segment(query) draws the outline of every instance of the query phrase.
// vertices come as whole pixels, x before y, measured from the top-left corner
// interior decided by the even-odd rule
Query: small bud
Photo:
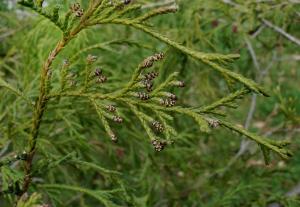
[[[171,107],[175,105],[176,104],[176,100],[168,98],[169,99],[162,99],[160,100],[160,104],[167,107]]]
[[[122,123],[123,121],[123,119],[119,116],[113,116],[113,121],[118,123]]]
[[[100,76],[102,74],[102,70],[99,68],[97,68],[94,73],[95,76]]]
[[[142,100],[146,100],[150,99],[150,98],[149,94],[143,92],[139,92],[135,95]]]
[[[108,105],[107,107],[106,105],[106,109],[110,112],[115,112],[116,111],[116,107],[112,105]]]
[[[210,119],[209,121],[208,119],[209,126],[212,128],[217,128],[220,124],[220,122],[219,121],[214,119]]]
[[[153,145],[155,150],[159,152],[163,150],[166,144],[166,142],[163,142],[157,139],[153,139],[155,140],[152,140],[152,145]]]
[[[150,81],[156,78],[159,74],[158,72],[150,72],[144,75],[145,79]]]
[[[95,56],[90,54],[86,57],[88,58],[86,59],[88,64],[91,64],[97,60],[97,56]]]
[[[162,53],[158,53],[145,59],[143,62],[139,67],[142,68],[148,68],[152,67],[155,61],[158,61],[164,58],[164,54]]]
[[[171,93],[167,93],[166,95],[168,95],[166,96],[172,100],[176,100],[175,101],[177,100],[177,96],[175,94]]]
[[[178,81],[174,84],[177,86],[183,88],[181,87],[185,87],[185,82],[183,81]]]
[[[158,53],[152,56],[154,61],[158,61],[164,58],[164,54],[160,52],[161,53]]]
[[[112,132],[108,135],[110,136],[112,141],[115,142],[117,142],[118,139],[115,133]]]
[[[79,10],[75,12],[75,16],[78,17],[79,17],[83,16],[84,12],[83,9],[79,9]]]
[[[63,60],[63,66],[66,67],[70,65],[70,63],[68,59],[64,59],[66,60]]]
[[[152,91],[153,83],[153,82],[147,79],[146,79],[142,81],[142,83],[148,92],[151,92]]]
[[[140,67],[143,68],[148,68],[152,67],[154,62],[152,58],[151,57],[147,57],[149,58],[146,58],[143,62]]]
[[[155,145],[155,150],[159,152],[163,150],[165,146],[163,145],[157,145],[156,147]]]
[[[152,141],[152,145],[154,146],[158,144],[159,142],[159,140],[155,139],[153,140]]]
[[[107,81],[107,77],[103,75],[100,75],[97,80],[97,83],[105,83]]]
[[[157,121],[153,121],[152,124],[153,128],[158,132],[163,132],[164,131],[164,127],[161,123]]]
[[[75,3],[70,6],[70,10],[74,13],[80,9],[81,7],[79,3]]]

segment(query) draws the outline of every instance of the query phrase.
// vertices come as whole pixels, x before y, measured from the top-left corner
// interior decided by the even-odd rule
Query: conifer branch
[[[72,29],[71,29],[67,36],[64,36],[62,40],[59,41],[55,47],[50,53],[48,57],[42,67],[40,77],[40,81],[39,96],[34,109],[32,125],[31,134],[28,141],[28,146],[27,153],[28,155],[25,164],[25,175],[22,188],[22,192],[20,192],[19,201],[23,194],[27,192],[31,182],[31,175],[32,163],[36,150],[36,145],[40,127],[43,116],[49,100],[47,96],[49,92],[48,86],[51,82],[51,75],[52,73],[50,68],[53,62],[57,56],[70,41],[72,39],[84,28],[85,21],[87,17],[87,13],[81,20],[79,24]],[[20,1],[20,4],[24,6],[29,7],[39,12],[41,11],[36,8],[33,2]],[[93,9],[92,7],[88,13],[89,14]]]
[[[259,94],[261,94],[268,97],[269,95],[264,89],[255,82],[253,80],[243,77],[243,76],[236,73],[228,70],[224,68],[217,64],[210,61],[204,60],[203,62],[207,63],[209,65],[213,68],[220,72],[220,73],[224,74],[237,81],[244,84],[247,88]]]
[[[234,92],[223,98],[207,106],[201,107],[198,109],[196,109],[197,112],[202,113],[208,113],[214,110],[219,107],[224,106],[231,106],[229,105],[237,99],[240,99],[247,94],[251,92],[249,90],[244,88],[244,89],[239,90]]]
[[[0,87],[3,87],[7,89],[13,93],[27,102],[29,106],[30,105],[32,108],[33,106],[32,100],[31,102],[30,99],[25,96],[21,91],[15,88],[8,83],[4,80],[1,77],[0,79]]]
[[[282,142],[278,142],[274,141],[261,137],[246,130],[240,127],[234,125],[230,123],[223,120],[219,120],[220,124],[225,127],[241,134],[256,142],[265,148],[266,148],[275,152],[280,156],[285,159],[287,159],[291,157],[292,155],[292,153],[286,149],[284,148],[288,143],[284,141]],[[263,148],[263,153],[267,153],[266,152]]]
[[[153,141],[157,139],[159,138],[153,133],[151,129],[148,125],[148,124],[151,120],[151,118],[138,110],[137,107],[131,104],[128,104],[130,108],[136,116],[140,121],[145,130],[151,141]]]
[[[138,22],[142,22],[147,21],[147,20],[156,16],[162,15],[164,14],[175,13],[177,12],[177,8],[175,7],[162,7],[151,11],[147,13],[142,16],[139,17],[135,20]]]
[[[229,61],[231,60],[239,57],[239,55],[227,55],[213,54],[197,52],[183,46],[154,31],[153,31],[145,26],[138,23],[133,20],[105,20],[107,21],[102,21],[98,23],[101,24],[120,24],[132,26],[147,33],[156,38],[175,48],[188,55],[205,63],[221,73],[226,75],[235,80],[242,83],[247,87],[257,93],[262,94],[266,96],[269,96],[265,90],[256,83],[250,79],[246,78],[241,75],[231,71],[222,67],[216,63],[212,62],[213,61]]]
[[[179,50],[184,53],[194,58],[203,61],[201,60],[220,61],[230,61],[233,59],[239,58],[239,54],[235,54],[223,55],[215,53],[206,53],[195,51],[180,44],[176,42],[171,40],[168,38],[157,32],[152,30],[146,26],[141,24],[141,23],[134,20],[122,19],[106,19],[108,20],[103,20],[95,23],[91,23],[91,27],[94,24],[118,24],[131,26],[148,34]]]
[[[148,49],[150,48],[146,46],[138,43],[139,42],[123,39],[115,40],[113,40],[96,44],[94,45],[89,46],[80,50],[73,55],[70,59],[70,63],[73,64],[76,59],[82,55],[82,54],[87,52],[91,50],[98,49],[105,50],[109,50],[106,46],[110,45],[121,44],[134,45],[141,47],[143,47]]]
[[[115,143],[118,137],[113,130],[111,121],[119,124],[124,121],[118,114],[117,108],[113,104],[124,106],[137,117],[141,125],[150,139],[155,151],[162,151],[167,144],[172,142],[172,138],[178,133],[170,123],[174,120],[172,114],[178,114],[190,117],[197,123],[201,132],[208,133],[214,128],[221,126],[246,136],[260,145],[266,160],[269,160],[269,154],[272,150],[285,159],[289,158],[292,154],[285,148],[288,142],[270,140],[252,133],[229,122],[214,117],[211,115],[226,115],[218,110],[219,107],[238,107],[234,102],[248,94],[252,91],[259,94],[268,95],[257,83],[225,68],[220,64],[229,62],[239,57],[239,55],[233,54],[226,55],[200,52],[188,48],[151,29],[145,22],[158,15],[175,12],[174,8],[167,7],[155,9],[145,14],[137,15],[135,11],[140,10],[141,5],[127,5],[129,1],[90,0],[86,11],[78,4],[71,5],[70,10],[66,12],[63,21],[59,15],[59,8],[55,7],[51,14],[47,13],[42,6],[43,1],[21,0],[20,4],[29,8],[53,22],[64,33],[43,64],[40,73],[40,82],[37,100],[33,107],[32,125],[26,152],[16,157],[0,161],[0,166],[8,165],[14,161],[21,160],[25,161],[23,184],[18,194],[18,202],[21,202],[21,197],[28,191],[32,181],[33,171],[33,161],[37,148],[37,143],[43,118],[50,101],[55,98],[58,100],[69,97],[75,102],[81,98],[92,105],[102,123],[104,130]],[[177,96],[168,90],[172,87],[184,87],[185,83],[178,79],[179,73],[173,73],[156,86],[154,80],[159,75],[158,71],[152,70],[153,66],[164,58],[164,53],[157,53],[144,59],[135,69],[127,83],[111,92],[105,86],[107,78],[101,68],[93,69],[97,56],[89,55],[86,60],[86,68],[80,68],[79,77],[79,87],[67,87],[68,76],[73,62],[86,52],[95,49],[108,49],[104,46],[115,44],[138,44],[127,40],[116,40],[93,45],[75,52],[62,66],[59,72],[59,83],[57,89],[55,89],[52,66],[57,57],[66,46],[84,29],[98,24],[117,24],[132,27],[146,33],[189,56],[204,63],[228,78],[243,84],[245,88],[236,91],[208,105],[200,107],[188,107],[176,106]],[[121,189],[110,191],[94,191],[76,186],[53,184],[39,185],[43,188],[63,189],[83,193],[95,198],[106,206],[117,206],[109,200],[112,194],[125,191]],[[118,172],[105,169],[95,164],[73,159],[73,153],[53,162],[53,168],[65,160],[97,170],[107,174],[119,174]],[[7,88],[31,104],[30,99],[1,79],[0,86]],[[62,119],[72,125],[62,114]],[[107,105],[106,102],[112,102],[112,105]],[[129,17],[132,13],[134,17]],[[149,111],[154,113],[149,115]]]
[[[121,175],[121,173],[117,171],[107,169],[93,163],[88,162],[75,159],[73,159],[69,162],[74,163],[82,166],[86,166],[85,167],[97,170],[99,172],[104,173],[108,175]]]
[[[24,151],[25,152],[21,153],[15,155],[11,157],[7,157],[6,159],[0,161],[0,169],[3,166],[12,164],[13,163],[20,160],[24,160],[22,161],[26,160],[27,156],[27,153]]]
[[[27,0],[22,0],[18,2],[19,4],[32,10],[42,16],[49,20],[51,22],[58,28],[63,32],[64,32],[64,28],[62,23],[61,22],[59,18],[59,13],[58,15],[59,9],[59,7],[55,7],[52,12],[52,14],[48,12],[44,11],[44,9],[42,6],[42,5],[44,1],[42,0],[37,1],[36,4]]]
[[[124,191],[121,189],[116,189],[108,191],[101,191],[99,190],[95,191],[91,190],[76,186],[73,186],[61,184],[43,184],[45,185],[40,185],[40,187],[48,189],[60,189],[78,192],[80,192],[90,196],[101,202],[104,206],[109,207],[117,207],[120,205],[117,205],[110,201],[109,198],[113,195],[109,195],[112,194],[122,192]]]

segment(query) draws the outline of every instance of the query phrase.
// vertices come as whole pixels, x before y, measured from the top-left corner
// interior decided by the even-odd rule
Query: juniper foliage
[[[292,155],[286,147],[289,142],[285,140],[275,140],[258,135],[243,128],[226,119],[226,108],[236,108],[239,100],[250,94],[269,96],[267,92],[256,82],[230,69],[231,63],[240,56],[236,54],[225,55],[207,52],[200,52],[177,42],[155,30],[150,21],[158,16],[176,12],[178,7],[166,6],[155,8],[146,8],[137,3],[128,1],[92,0],[84,2],[58,5],[50,4],[45,6],[44,1],[21,0],[17,3],[41,16],[43,21],[36,21],[36,28],[46,28],[52,25],[61,33],[54,32],[51,38],[48,33],[46,38],[50,38],[49,45],[35,46],[36,40],[26,43],[31,46],[27,54],[21,54],[33,60],[24,63],[25,69],[16,75],[14,68],[22,67],[13,61],[7,67],[13,76],[3,76],[0,80],[1,89],[7,94],[2,100],[6,105],[1,111],[1,120],[6,120],[1,124],[6,156],[1,160],[2,182],[2,195],[6,197],[8,202],[13,203],[17,206],[29,206],[41,202],[41,194],[53,205],[63,205],[64,199],[60,198],[59,192],[76,193],[83,207],[86,196],[96,199],[90,203],[100,203],[105,206],[139,205],[143,201],[136,198],[132,189],[128,189],[122,174],[102,167],[97,156],[98,151],[104,152],[109,144],[103,138],[107,138],[117,143],[107,149],[115,149],[122,158],[122,144],[132,143],[129,147],[132,152],[147,143],[141,141],[147,138],[155,151],[161,151],[165,148],[176,148],[176,140],[181,139],[178,125],[183,116],[190,117],[199,128],[199,134],[212,133],[216,128],[223,127],[254,141],[261,147],[266,164],[270,162],[271,151],[286,160]],[[176,71],[168,73],[167,62],[173,53],[179,53],[183,56],[190,57],[215,71],[223,77],[231,90],[221,98],[199,106],[189,106],[180,101],[177,88],[189,88],[188,80],[182,80],[182,74]],[[162,51],[140,42],[127,39],[109,39],[109,31],[105,41],[97,42],[97,35],[105,25],[123,25],[126,29],[133,28],[167,45],[171,49]],[[115,53],[113,47],[126,47],[134,47],[137,53],[143,49],[152,52],[143,59],[131,58],[132,63],[120,66],[125,68],[122,72],[112,69],[117,66],[117,61],[105,59],[105,53]],[[32,29],[32,35],[36,38],[41,38],[46,33],[41,29],[37,32]],[[147,162],[142,171],[150,166]],[[69,170],[78,172],[70,175]],[[59,178],[56,173],[64,175]],[[32,69],[31,74],[25,71]],[[111,27],[113,31],[118,27]],[[83,176],[86,180],[79,180]],[[142,174],[140,180],[146,175]],[[90,185],[84,184],[94,182]]]

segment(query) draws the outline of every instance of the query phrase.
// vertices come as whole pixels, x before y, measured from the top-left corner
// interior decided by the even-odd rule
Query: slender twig
[[[34,106],[31,100],[24,95],[20,90],[15,88],[0,78],[0,87],[3,87],[9,90],[13,93],[15,94],[19,97],[26,101],[28,105],[29,105],[33,108]]]
[[[255,67],[258,72],[261,71],[260,65],[259,64],[254,50],[252,45],[250,41],[246,36],[245,39],[244,37],[247,47],[247,48],[250,54],[253,61]]]
[[[48,73],[53,62],[55,58],[64,47],[67,43],[66,41],[62,40],[61,40],[52,51],[45,62],[41,71],[40,89],[39,96],[37,103],[35,105],[33,119],[33,123],[29,140],[28,152],[28,156],[25,162],[25,175],[23,183],[22,191],[20,194],[19,199],[21,198],[23,194],[27,192],[31,182],[31,171],[33,158],[35,154],[36,150],[36,141],[39,134],[39,130],[44,113],[48,100],[47,98],[46,83],[49,78]]]
[[[265,29],[265,25],[262,24],[257,31],[253,34],[251,36],[252,39],[256,38],[260,33],[261,35],[261,32]]]
[[[142,5],[142,9],[148,9],[157,7],[161,7],[170,5],[174,4],[174,5],[176,4],[175,0],[164,0],[166,1],[151,3],[147,4],[143,6]]]
[[[292,42],[298,45],[299,47],[300,45],[300,40],[288,33],[281,28],[273,24],[269,21],[265,19],[262,19],[262,22],[267,26],[271,28],[275,31],[279,33]]]
[[[245,41],[250,54],[257,71],[258,71],[257,82],[260,83],[267,74],[269,70],[272,66],[276,58],[276,55],[274,54],[272,59],[268,66],[263,70],[261,70],[261,68],[258,62],[255,51],[254,50],[251,43],[248,38],[245,38]],[[251,142],[251,140],[244,138],[241,142],[239,150],[236,154],[229,162],[226,167],[226,169],[227,169],[235,163],[238,159],[240,157],[247,151],[249,146]],[[253,94],[251,98],[251,103],[244,126],[245,129],[249,129],[252,119],[253,119],[256,107],[257,99],[257,94]]]
[[[85,25],[85,22],[90,14],[93,12],[95,8],[90,8],[81,19],[79,24],[66,36],[65,36],[57,43],[55,47],[50,53],[43,66],[41,70],[40,79],[39,97],[34,107],[34,112],[33,116],[32,127],[30,135],[28,142],[27,157],[24,168],[25,168],[25,174],[23,182],[22,190],[20,194],[16,203],[17,204],[23,195],[28,191],[31,181],[31,175],[32,163],[36,150],[36,145],[37,139],[39,135],[39,130],[42,120],[48,101],[49,101],[47,84],[51,81],[50,69],[53,62],[57,56],[63,49],[80,31],[84,29]]]
[[[300,40],[292,35],[288,33],[281,28],[275,25],[271,22],[263,18],[261,20],[262,23],[272,29],[280,34],[292,42],[300,46]],[[230,0],[222,0],[224,3],[230,5],[234,7],[242,7],[242,5],[240,4],[238,4]],[[288,2],[293,3],[300,3],[296,0],[291,0]]]

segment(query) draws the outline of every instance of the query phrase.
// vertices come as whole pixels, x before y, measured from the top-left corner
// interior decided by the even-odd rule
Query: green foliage
[[[255,169],[250,161],[262,157],[246,154],[248,161],[235,164],[231,161],[232,151],[238,147],[237,141],[232,139],[233,131],[259,145],[266,163],[272,167],[276,163],[297,163],[297,153],[293,161],[286,161],[292,154],[286,145],[292,142],[292,151],[297,151],[297,141],[281,135],[268,138],[269,134],[254,128],[249,130],[246,123],[244,128],[232,122],[241,122],[242,116],[231,109],[245,110],[247,95],[252,95],[252,101],[259,95],[271,96],[271,101],[279,102],[280,114],[285,115],[279,128],[290,127],[291,131],[300,123],[296,108],[291,108],[279,89],[273,93],[273,80],[268,82],[269,93],[260,85],[266,71],[260,71],[260,63],[265,64],[270,56],[269,49],[277,47],[277,43],[289,53],[294,52],[293,37],[281,31],[296,32],[291,20],[296,11],[292,4],[245,1],[178,1],[179,9],[171,3],[162,5],[146,1],[135,2],[111,0],[92,0],[79,3],[64,1],[59,6],[57,1],[22,0],[20,10],[29,16],[22,20],[13,9],[0,23],[1,29],[11,28],[15,31],[21,31],[8,36],[1,48],[0,77],[1,104],[0,109],[0,160],[2,187],[0,202],[5,206],[37,206],[48,203],[54,206],[238,206],[264,206],[273,201],[292,206],[294,201],[284,195],[283,190],[276,189],[278,194],[268,194],[272,181],[277,189],[285,179],[267,169]],[[259,98],[266,108],[259,113],[269,114],[273,109],[267,100]],[[265,23],[265,19],[284,28],[278,31]],[[291,164],[290,173],[295,175],[299,170],[298,164]],[[274,17],[283,6],[285,13],[281,20]],[[247,169],[241,176],[242,182],[237,182],[241,169]],[[274,155],[279,155],[285,161],[278,161]],[[270,30],[275,34],[274,40],[270,36]],[[28,21],[28,25],[22,26],[23,21]],[[255,81],[245,77],[254,76]],[[218,184],[215,178],[221,179]],[[291,186],[295,181],[286,185]]]
[[[42,196],[36,193],[34,193],[26,200],[21,200],[17,205],[17,207],[38,207],[42,205],[40,205],[41,203],[41,198]]]

